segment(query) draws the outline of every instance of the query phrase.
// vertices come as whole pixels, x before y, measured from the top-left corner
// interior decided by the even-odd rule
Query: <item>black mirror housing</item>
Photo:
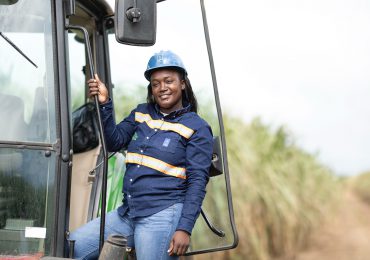
[[[142,46],[151,46],[155,44],[156,40],[156,13],[157,15],[156,6],[156,0],[116,0],[115,7],[115,33],[116,39],[119,43],[131,45]]]
[[[209,176],[212,177],[217,176],[223,174],[223,165],[221,157],[221,140],[219,136],[214,136],[213,141],[214,141],[213,150],[212,161],[211,166],[209,172]]]
[[[12,5],[18,2],[18,0],[0,0],[0,5]]]

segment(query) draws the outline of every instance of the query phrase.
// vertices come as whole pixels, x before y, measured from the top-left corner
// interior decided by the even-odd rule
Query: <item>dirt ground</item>
[[[370,205],[364,202],[352,192],[349,190],[343,195],[343,199],[337,213],[336,217],[329,220],[317,232],[313,234],[312,241],[309,247],[294,257],[295,260],[365,260],[370,259]]]

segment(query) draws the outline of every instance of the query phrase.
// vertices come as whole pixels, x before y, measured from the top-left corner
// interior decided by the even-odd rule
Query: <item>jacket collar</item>
[[[183,114],[191,111],[191,105],[192,104],[188,103],[183,104],[185,105],[184,107],[178,110],[174,111],[164,117],[169,117],[174,118],[179,116]],[[160,111],[160,109],[157,103],[156,105],[155,103],[154,107],[156,111],[159,114],[163,114]]]

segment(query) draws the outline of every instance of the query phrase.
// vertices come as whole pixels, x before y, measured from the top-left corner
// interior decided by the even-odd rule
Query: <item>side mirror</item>
[[[0,5],[10,5],[14,4],[18,2],[18,0],[0,0]]]
[[[116,0],[115,9],[115,30],[116,40],[120,43],[131,45],[144,46],[151,46],[155,44],[156,40],[156,0]]]

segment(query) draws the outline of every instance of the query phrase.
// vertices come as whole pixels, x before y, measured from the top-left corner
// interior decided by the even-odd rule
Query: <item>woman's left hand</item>
[[[181,255],[185,254],[189,246],[190,242],[190,235],[186,232],[181,230],[177,230],[174,234],[170,243],[170,246],[167,252],[168,252],[170,256],[175,255]]]

